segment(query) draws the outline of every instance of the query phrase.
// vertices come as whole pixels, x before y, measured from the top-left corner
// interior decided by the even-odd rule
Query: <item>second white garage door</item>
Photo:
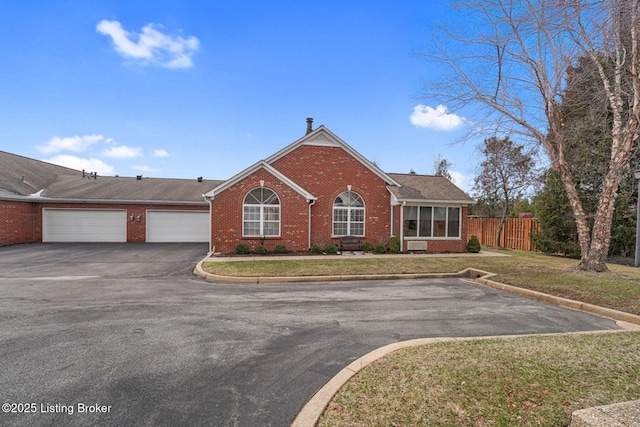
[[[148,210],[146,220],[146,242],[209,242],[210,218],[208,211],[162,211]]]

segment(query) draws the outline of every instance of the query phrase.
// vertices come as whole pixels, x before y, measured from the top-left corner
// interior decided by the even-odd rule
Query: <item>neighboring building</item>
[[[164,179],[133,177],[115,177],[99,176],[0,151],[0,245],[37,242],[208,242],[210,221],[208,205],[203,199],[202,194],[222,181]]]
[[[169,241],[207,241],[214,252],[233,252],[238,243],[247,243],[252,249],[262,244],[272,249],[281,243],[290,250],[305,251],[315,244],[323,246],[344,236],[358,236],[363,241],[387,244],[391,236],[399,236],[404,251],[463,252],[467,241],[467,206],[474,201],[444,177],[384,172],[323,126],[312,131],[312,122],[308,118],[306,135],[264,160],[253,165],[226,181],[104,177],[93,175],[0,151],[0,245],[31,242],[76,241],[164,242]]]

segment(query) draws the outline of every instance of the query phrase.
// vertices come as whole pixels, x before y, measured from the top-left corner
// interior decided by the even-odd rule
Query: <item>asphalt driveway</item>
[[[533,301],[457,279],[244,285],[213,284],[190,274],[195,263],[206,255],[207,244],[36,244],[0,247],[0,404],[4,402],[0,425],[154,425],[287,426],[307,400],[345,365],[375,348],[401,340],[426,337],[500,335],[617,329],[612,320]]]

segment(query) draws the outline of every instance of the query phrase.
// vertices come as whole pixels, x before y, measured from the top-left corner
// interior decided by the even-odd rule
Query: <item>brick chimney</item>
[[[313,124],[313,118],[307,118],[306,120],[307,124],[306,135],[310,134],[313,130],[312,126]]]

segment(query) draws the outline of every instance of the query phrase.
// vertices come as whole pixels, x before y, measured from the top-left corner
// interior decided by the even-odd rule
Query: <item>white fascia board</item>
[[[465,205],[469,205],[477,202],[474,200],[447,200],[425,199],[398,199],[399,202],[403,202],[409,205],[424,205],[428,204],[433,205]]]
[[[310,201],[317,200],[314,196],[289,178],[273,167],[265,161],[261,160],[223,183],[217,187],[204,194],[204,197],[209,200],[213,200],[217,194],[223,191],[260,169],[264,169],[286,184],[288,186]]]
[[[376,175],[388,184],[401,187],[402,185],[389,176],[332,132],[323,125],[321,125],[315,130],[301,138],[295,141],[289,145],[266,159],[265,162],[270,164],[284,156],[295,149],[299,146],[304,145],[333,146],[341,147],[364,165]],[[312,141],[321,133],[324,133],[328,138],[328,142],[316,142]]]
[[[389,187],[388,185],[387,187],[386,187],[390,194],[390,198],[391,206],[396,206],[401,204],[401,203],[394,193],[393,193]]]

